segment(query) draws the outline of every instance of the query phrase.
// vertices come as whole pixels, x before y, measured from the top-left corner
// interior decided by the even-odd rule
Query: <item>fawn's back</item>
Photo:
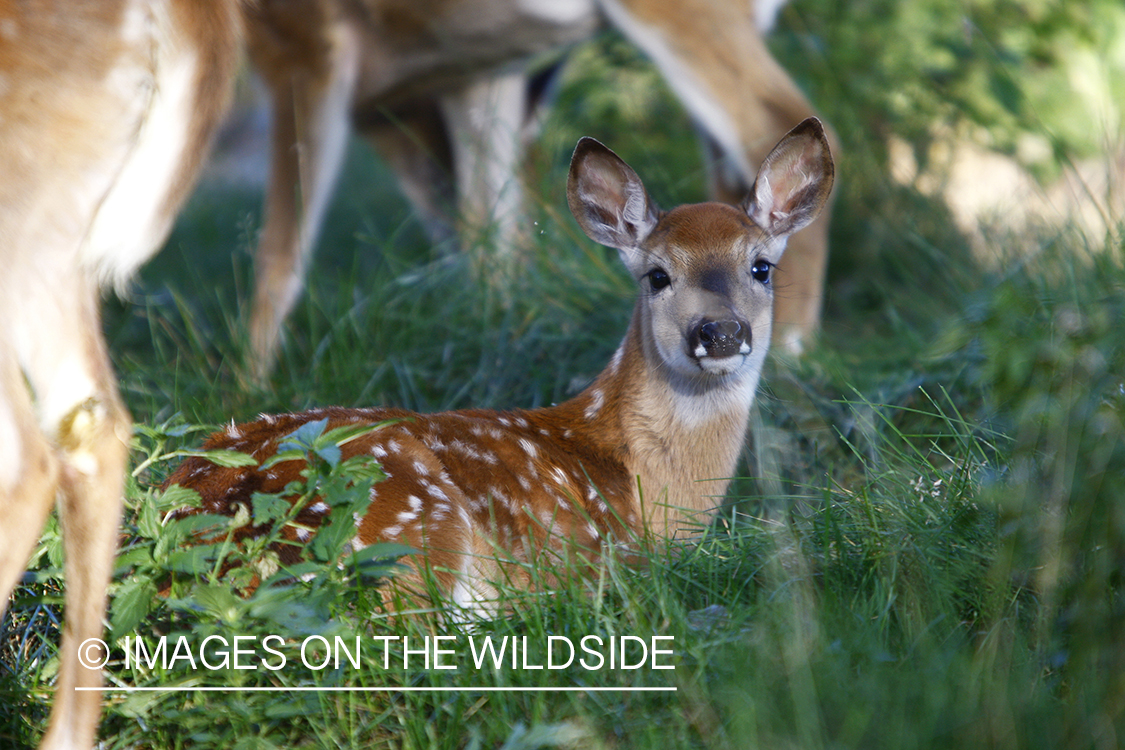
[[[627,540],[644,532],[667,537],[702,525],[721,499],[742,449],[749,413],[770,338],[773,291],[769,280],[789,235],[814,219],[827,199],[834,173],[831,158],[820,122],[810,118],[789,133],[767,157],[750,198],[742,208],[713,203],[682,206],[665,213],[655,208],[636,173],[613,153],[592,139],[581,140],[572,159],[567,202],[589,237],[616,248],[641,290],[624,340],[605,369],[585,391],[567,402],[546,408],[505,412],[470,410],[426,415],[391,409],[325,409],[261,419],[214,434],[204,447],[233,449],[252,454],[260,466],[302,424],[327,418],[329,427],[390,422],[340,446],[345,457],[367,454],[379,461],[388,477],[373,487],[368,512],[355,518],[354,549],[382,541],[403,542],[421,551],[412,564],[433,569],[441,589],[461,606],[478,607],[493,597],[490,583],[502,575],[527,577],[500,561],[507,556],[523,565],[534,564],[540,554],[596,556],[607,539]],[[305,465],[296,459],[268,467],[219,468],[202,458],[191,458],[168,480],[201,492],[203,512],[247,516],[253,492],[281,492]],[[316,499],[301,509],[278,552],[282,564],[295,560],[296,547],[308,541],[330,508]],[[233,534],[240,538],[260,532],[251,522]]]

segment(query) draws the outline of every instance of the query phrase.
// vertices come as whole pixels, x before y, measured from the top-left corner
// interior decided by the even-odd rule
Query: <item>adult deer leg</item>
[[[306,267],[336,183],[350,132],[349,115],[357,72],[358,50],[355,41],[343,32],[333,37],[329,46],[315,51],[320,56],[315,65],[278,69],[261,64],[260,69],[273,71],[267,81],[274,103],[270,186],[266,201],[264,226],[255,256],[256,272],[254,300],[249,326],[250,351],[247,369],[251,379],[260,381],[270,371],[279,346],[281,325],[302,291]]]
[[[102,652],[82,646],[90,639],[102,638],[106,591],[111,576],[121,512],[122,483],[126,468],[132,421],[117,395],[116,382],[101,333],[98,313],[99,293],[84,269],[71,267],[42,282],[43,288],[29,296],[39,304],[23,306],[22,315],[36,317],[33,325],[21,320],[8,320],[15,330],[53,331],[49,341],[25,340],[21,342],[22,373],[8,362],[4,367],[4,395],[13,402],[24,433],[19,446],[26,449],[24,479],[6,500],[5,526],[17,532],[15,559],[4,558],[4,583],[11,581],[12,561],[23,564],[55,496],[56,476],[66,563],[66,615],[60,651],[60,673],[49,729],[41,748],[92,747],[101,698],[99,691],[80,691],[75,688],[97,688],[102,684],[100,668],[87,668],[79,658],[80,647],[89,658]],[[14,519],[6,514],[13,506],[24,510]],[[32,397],[39,416],[37,425],[30,411]],[[29,291],[38,282],[25,280]]]
[[[3,448],[0,452],[0,517],[5,521],[0,526],[0,609],[0,617],[4,613],[8,600],[7,596],[14,588],[38,539],[39,533],[54,502],[58,478],[58,464],[40,430],[22,372],[10,347],[5,342],[0,349],[0,444]]]
[[[422,99],[387,111],[358,109],[354,116],[357,129],[367,138],[396,174],[399,184],[436,245],[454,237],[454,211],[460,213],[463,245],[472,246],[491,229],[501,253],[513,250],[516,243],[522,196],[519,172],[521,159],[529,143],[538,135],[539,127],[563,59],[531,76],[524,72],[484,76],[472,86],[432,99]]]
[[[522,204],[522,187],[516,172],[524,152],[522,135],[527,108],[527,77],[522,71],[485,76],[460,89],[440,96],[439,103],[449,130],[458,198],[459,234],[466,249],[483,240],[485,252],[479,254],[486,267],[493,263],[499,271],[514,261],[518,242],[518,219]]]
[[[456,201],[451,148],[444,118],[436,102],[431,99],[425,99],[387,112],[380,109],[373,112],[359,110],[354,114],[357,129],[395,173],[398,182],[434,245],[446,243],[455,238],[452,216]]]

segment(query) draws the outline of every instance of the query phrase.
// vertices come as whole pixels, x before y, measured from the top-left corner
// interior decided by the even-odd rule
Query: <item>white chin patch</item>
[[[697,360],[700,368],[705,372],[716,375],[727,375],[732,373],[741,368],[746,360],[744,353],[731,356],[718,358],[709,356],[699,357]]]
[[[696,359],[701,360],[708,358],[707,349],[701,344],[695,348],[693,353]],[[751,348],[747,343],[744,342],[740,345],[739,354],[743,356],[750,354]]]

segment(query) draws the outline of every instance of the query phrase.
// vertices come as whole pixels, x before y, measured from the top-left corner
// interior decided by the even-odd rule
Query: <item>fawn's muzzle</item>
[[[692,355],[696,358],[709,357],[721,358],[750,353],[750,341],[751,335],[749,326],[744,322],[736,320],[704,320],[694,328],[689,337],[689,347]]]

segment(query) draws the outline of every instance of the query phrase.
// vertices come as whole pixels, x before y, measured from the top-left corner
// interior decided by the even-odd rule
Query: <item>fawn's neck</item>
[[[686,382],[661,366],[658,354],[646,343],[652,339],[644,334],[644,323],[638,309],[623,342],[607,367],[583,393],[555,409],[565,410],[577,436],[623,463],[634,485],[639,478],[640,494],[634,498],[642,507],[645,524],[655,535],[668,536],[707,524],[707,514],[719,505],[737,465],[765,352],[753,356],[755,364],[727,377],[702,377]]]

